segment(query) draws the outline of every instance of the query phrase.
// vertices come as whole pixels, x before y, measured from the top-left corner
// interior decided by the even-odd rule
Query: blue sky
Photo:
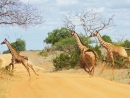
[[[115,26],[114,26],[109,30],[104,30],[99,33],[102,35],[106,34],[110,36],[111,36],[112,40],[114,40],[116,41],[121,38],[130,40],[130,0],[21,0],[22,2],[32,4],[30,5],[37,6],[42,11],[44,15],[45,23],[41,25],[38,25],[34,27],[30,27],[26,29],[20,28],[21,27],[5,26],[1,26],[0,29],[0,39],[1,43],[6,37],[10,42],[12,42],[16,41],[17,38],[20,38],[26,41],[26,49],[29,50],[42,50],[46,45],[43,41],[47,36],[48,32],[50,32],[55,29],[57,29],[63,27],[63,23],[62,20],[64,16],[65,15],[69,12],[77,13],[89,8],[92,9],[93,9],[99,12],[105,16],[109,16],[113,14],[115,15],[114,22]],[[7,50],[7,46],[5,45],[0,45],[0,53],[5,50]],[[77,30],[78,32],[82,32],[83,31]]]

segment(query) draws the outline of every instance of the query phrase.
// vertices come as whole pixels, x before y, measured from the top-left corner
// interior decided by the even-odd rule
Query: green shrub
[[[48,52],[44,50],[43,50],[39,52],[39,55],[42,56],[47,57],[48,56]]]
[[[99,57],[100,58],[102,58],[100,47],[96,45],[93,49],[97,54]]]
[[[118,57],[114,57],[115,66],[113,67],[118,68],[129,68],[130,66],[129,62],[125,59],[123,57],[117,56]]]
[[[53,65],[55,66],[55,70],[59,70],[66,69],[74,68],[78,63],[80,61],[79,56],[79,55],[76,51],[74,52],[70,55],[63,53],[60,54],[60,55],[53,59]]]
[[[53,63],[55,67],[56,70],[60,70],[64,68],[67,68],[68,67],[70,63],[68,62],[70,62],[70,58],[69,55],[62,53],[60,55],[53,59]]]
[[[115,58],[114,56],[114,68],[118,68],[116,69],[123,68],[130,68],[130,65],[129,61],[126,61],[128,60],[120,56],[116,56]],[[108,61],[108,66],[113,67],[111,66],[112,64],[112,60],[110,59],[109,63]]]
[[[80,54],[80,50],[78,48],[75,52],[74,50],[70,57],[70,62],[71,68],[74,68],[75,66],[79,66],[80,60],[81,62]]]

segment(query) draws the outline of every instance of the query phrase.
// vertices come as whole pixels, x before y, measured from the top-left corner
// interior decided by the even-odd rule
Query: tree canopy
[[[105,35],[103,35],[102,38],[107,42],[112,43],[112,41],[110,37],[111,36]]]
[[[69,36],[70,35],[70,31],[66,28],[62,28],[60,29],[56,29],[51,32],[48,33],[48,37],[43,41],[46,42],[48,44],[52,44],[53,45],[57,42],[58,42],[63,39]]]
[[[3,25],[17,25],[21,27],[28,27],[30,25],[35,25],[40,24],[44,22],[42,13],[36,8],[35,8],[28,4],[23,4],[25,3],[20,2],[20,0],[0,0],[0,24]]]
[[[60,28],[62,29],[56,29],[51,32],[48,33],[48,37],[43,41],[47,43],[47,44],[51,44],[53,49],[56,50],[60,50],[70,54],[71,53],[76,49],[78,49],[77,43],[75,38],[74,37],[70,37],[71,31],[69,29],[65,28]],[[88,47],[89,47],[89,43],[91,43],[90,39],[81,34],[79,34],[79,36],[82,42],[83,43]]]

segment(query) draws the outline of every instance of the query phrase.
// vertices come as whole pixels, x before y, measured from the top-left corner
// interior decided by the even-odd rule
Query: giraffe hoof
[[[10,76],[13,76],[13,73],[9,73]]]
[[[89,78],[93,77],[93,75],[90,75]]]
[[[31,76],[29,79],[30,82],[31,78]]]

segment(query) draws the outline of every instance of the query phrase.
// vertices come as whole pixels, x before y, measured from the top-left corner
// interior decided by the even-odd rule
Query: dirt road
[[[121,84],[104,79],[97,77],[93,77],[91,78],[87,75],[61,73],[47,73],[39,72],[39,75],[41,76],[37,76],[33,75],[30,81],[27,73],[25,72],[22,73],[17,73],[18,77],[21,76],[20,78],[13,81],[9,84],[8,91],[8,97],[6,98],[130,98],[130,85],[126,84]]]
[[[4,84],[9,86],[6,86],[6,91],[2,93],[2,91],[0,94],[2,94],[6,93],[7,96],[5,97],[10,98],[130,98],[130,85],[128,84],[123,84],[115,82],[96,76],[90,78],[87,74],[73,73],[64,73],[58,72],[56,73],[52,72],[50,73],[40,69],[35,66],[34,67],[39,75],[39,76],[34,75],[34,74],[31,70],[31,78],[29,81],[29,77],[27,72],[25,68],[21,65],[14,65],[16,66],[15,69],[14,76],[9,79],[7,79],[1,78],[6,76],[4,76],[4,75],[0,77],[0,81],[8,81],[8,83]],[[10,61],[10,58],[6,56],[6,60],[2,60],[5,61],[2,63],[9,63],[8,58]],[[7,78],[8,78],[11,76],[7,76]]]

